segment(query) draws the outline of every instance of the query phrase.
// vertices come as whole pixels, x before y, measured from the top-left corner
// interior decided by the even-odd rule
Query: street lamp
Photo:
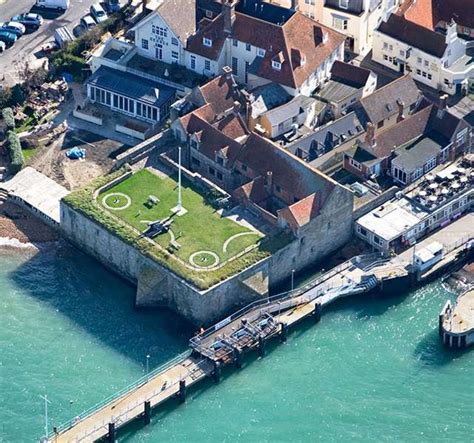
[[[292,293],[294,289],[294,277],[295,271],[296,270],[292,269],[291,274],[291,289]]]
[[[150,356],[148,353],[146,356],[146,374],[147,380],[148,382],[149,366],[149,362]]]
[[[52,403],[47,399],[47,395],[45,394],[44,396],[40,396],[44,401],[44,415],[45,423],[44,427],[45,437],[45,441],[49,440],[48,439],[49,432],[48,429],[48,403]]]

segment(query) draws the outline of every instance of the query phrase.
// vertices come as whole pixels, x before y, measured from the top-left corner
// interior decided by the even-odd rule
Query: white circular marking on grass
[[[107,208],[111,210],[122,210],[126,209],[130,206],[132,202],[130,197],[127,195],[123,193],[117,192],[113,193],[110,193],[103,197],[102,202],[103,205]],[[126,199],[125,204],[121,206],[117,207],[110,206],[107,202],[107,200],[111,197],[115,197],[121,197]]]
[[[194,253],[189,257],[189,261],[192,266],[199,268],[206,269],[214,267],[218,265],[220,261],[219,256],[215,253],[211,251],[203,250]],[[206,265],[199,264],[195,261],[199,255],[203,254],[210,256],[215,259],[213,260],[215,261],[210,264]]]
[[[248,231],[250,232],[244,232],[236,234],[232,236],[228,239],[225,242],[223,246],[223,252],[226,253],[227,253],[227,248],[230,242],[239,237],[247,235],[261,235],[259,234],[260,233]]]

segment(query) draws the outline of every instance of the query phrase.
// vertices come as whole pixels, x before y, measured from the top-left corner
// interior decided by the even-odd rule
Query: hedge
[[[13,130],[15,127],[15,123],[13,111],[10,107],[7,107],[2,110],[2,117],[5,123],[8,130]]]
[[[11,130],[7,132],[7,141],[11,162],[10,166],[13,173],[17,173],[24,165],[24,159],[19,138],[15,132]]]

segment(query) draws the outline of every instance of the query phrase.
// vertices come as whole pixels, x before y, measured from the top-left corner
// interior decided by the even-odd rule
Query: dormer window
[[[344,9],[348,9],[349,5],[349,0],[339,0],[339,4],[340,8]]]
[[[272,68],[279,71],[281,70],[281,63],[275,60],[273,60],[272,63]]]
[[[259,48],[257,48],[257,56],[262,57],[266,56],[265,55],[265,49]]]
[[[208,38],[204,37],[203,40],[203,42],[204,46],[211,47],[212,47],[212,40]]]

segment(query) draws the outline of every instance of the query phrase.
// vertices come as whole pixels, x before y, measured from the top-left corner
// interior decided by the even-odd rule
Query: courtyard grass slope
[[[243,235],[232,240],[226,253],[222,250],[225,241],[234,235],[250,230],[232,221],[221,218],[199,193],[195,192],[188,183],[183,190],[183,206],[190,212],[180,217],[174,217],[172,228],[181,247],[176,253],[186,263],[192,253],[209,250],[218,255],[222,263],[254,243],[258,243],[256,247],[212,270],[196,270],[188,267],[166,248],[170,240],[169,234],[163,234],[157,237],[158,244],[140,236],[136,230],[143,231],[146,226],[143,220],[151,221],[170,215],[170,209],[175,205],[177,193],[175,189],[175,183],[170,179],[162,179],[145,170],[138,173],[94,199],[94,193],[101,187],[124,174],[125,170],[121,169],[105,177],[101,177],[82,189],[69,194],[64,200],[65,204],[105,227],[109,231],[137,249],[142,253],[166,267],[199,289],[204,290],[262,260],[286,245],[292,239],[288,233],[282,233],[273,237],[260,238],[256,235]],[[115,191],[130,196],[131,203],[125,210],[113,211],[102,206],[103,197]],[[159,198],[160,202],[149,210],[143,204],[151,194]],[[112,199],[108,206],[113,206],[115,200],[120,207],[123,203],[119,195],[118,200]],[[209,256],[202,254],[210,260]]]

